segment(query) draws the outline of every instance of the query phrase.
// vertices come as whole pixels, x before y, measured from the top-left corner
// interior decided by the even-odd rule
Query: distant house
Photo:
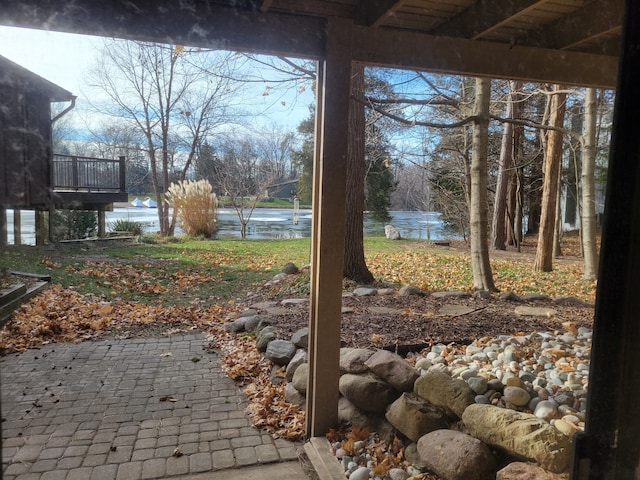
[[[14,209],[14,231],[19,232],[20,210],[34,210],[36,214],[36,243],[41,244],[45,242],[44,212],[53,212],[56,208],[94,210],[99,211],[99,233],[104,233],[104,212],[112,208],[112,202],[126,201],[124,158],[110,160],[52,154],[52,125],[55,120],[51,118],[51,102],[70,102],[69,106],[59,117],[75,106],[75,98],[71,93],[0,55],[0,149],[0,244],[7,244],[7,209]]]

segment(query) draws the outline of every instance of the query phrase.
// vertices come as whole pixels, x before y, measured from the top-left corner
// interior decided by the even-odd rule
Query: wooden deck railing
[[[116,160],[57,154],[54,153],[52,174],[54,191],[90,192],[125,192],[125,157],[120,157]]]

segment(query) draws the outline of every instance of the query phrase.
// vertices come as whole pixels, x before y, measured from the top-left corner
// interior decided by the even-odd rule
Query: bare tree
[[[581,180],[582,188],[581,231],[584,260],[584,278],[588,280],[596,280],[598,270],[598,254],[596,236],[595,183],[596,145],[597,105],[597,93],[595,88],[587,88],[585,100],[585,117],[582,143],[583,147]]]
[[[562,152],[563,136],[561,130],[551,129],[548,134],[545,159],[545,170],[539,235],[534,266],[535,271],[553,271],[553,243],[556,220],[556,205]],[[561,129],[563,124],[566,106],[566,92],[561,91],[561,86],[555,85],[554,94],[551,99],[550,108],[550,126]]]
[[[109,98],[111,111],[103,112],[119,118],[138,131],[143,138],[150,169],[154,193],[157,200],[161,235],[172,235],[175,225],[175,216],[170,222],[168,206],[163,197],[172,180],[183,180],[203,139],[211,135],[216,127],[230,120],[229,106],[238,87],[223,76],[214,77],[209,72],[217,70],[226,71],[233,68],[232,54],[203,53],[197,49],[187,49],[180,45],[176,46],[117,40],[105,40],[99,62],[92,70],[90,76],[92,85]]]

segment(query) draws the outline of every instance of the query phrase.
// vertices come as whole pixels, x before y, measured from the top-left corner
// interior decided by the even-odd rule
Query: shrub
[[[131,232],[133,235],[138,236],[144,233],[144,225],[140,222],[127,219],[119,219],[111,223],[110,226],[111,230],[117,232]]]
[[[206,180],[194,181],[187,180],[176,183],[172,183],[168,189],[166,197],[170,204],[177,212],[177,216],[180,221],[182,230],[188,235],[194,236],[202,235],[208,238],[212,237],[217,229],[217,198],[210,183]]]
[[[62,240],[83,239],[96,234],[97,227],[97,213],[94,211],[78,210],[56,210],[53,217],[53,240],[58,241]]]

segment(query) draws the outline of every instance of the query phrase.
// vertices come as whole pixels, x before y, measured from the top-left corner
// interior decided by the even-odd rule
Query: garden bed
[[[51,277],[47,275],[41,275],[22,272],[10,271],[0,276],[0,326],[4,325],[14,311],[22,304],[50,285]]]

